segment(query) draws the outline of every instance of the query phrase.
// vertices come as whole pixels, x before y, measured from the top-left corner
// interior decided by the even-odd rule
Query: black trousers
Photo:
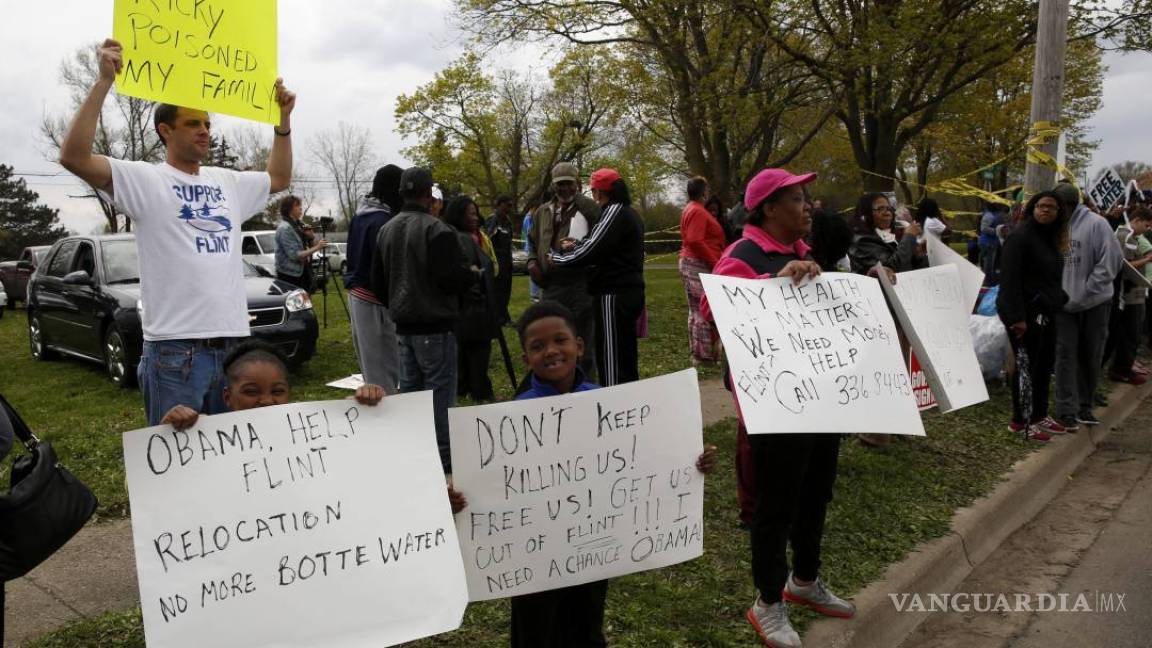
[[[598,374],[601,386],[611,386],[639,380],[638,359],[637,323],[644,306],[644,288],[638,288],[617,293],[595,296],[596,356]]]
[[[467,340],[458,338],[457,343],[457,396],[470,395],[474,401],[494,401],[493,386],[488,372],[491,353],[492,339],[478,340],[473,339]]]
[[[599,581],[590,583],[511,598],[511,648],[600,648],[608,646],[603,631],[604,610],[608,581]]]
[[[1122,376],[1130,376],[1140,343],[1140,332],[1144,322],[1145,314],[1145,304],[1126,304],[1123,309],[1116,313],[1116,326],[1113,334],[1116,338],[1111,371]]]
[[[1026,424],[1042,420],[1049,415],[1049,401],[1051,380],[1055,364],[1056,330],[1054,321],[1049,320],[1046,325],[1041,326],[1034,320],[1027,322],[1028,327],[1023,338],[1019,339],[1009,331],[1007,335],[1017,359],[1022,348],[1028,355],[1029,370],[1026,375],[1017,365],[1017,370],[1010,380],[1013,412],[1012,422]],[[1025,403],[1021,401],[1021,387],[1024,380],[1030,381],[1032,395],[1029,415],[1026,419],[1023,412]]]
[[[819,573],[821,546],[827,507],[832,498],[837,469],[840,434],[756,434],[749,437],[755,462],[756,499],[751,531],[752,566],[754,582],[765,604],[780,602],[789,569],[786,551],[790,542],[793,554],[792,571],[799,580],[814,580]]]

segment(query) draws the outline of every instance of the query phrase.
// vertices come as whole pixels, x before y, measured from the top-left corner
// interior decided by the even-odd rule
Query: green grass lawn
[[[830,510],[824,552],[824,576],[840,593],[849,594],[878,578],[888,564],[899,560],[919,543],[944,535],[955,510],[989,491],[1014,462],[1031,450],[1026,443],[1004,431],[1009,396],[1001,386],[992,385],[992,401],[951,414],[925,413],[926,438],[900,438],[882,450],[864,448],[847,437],[842,446],[836,497]],[[720,448],[717,470],[707,483],[705,556],[690,563],[616,579],[610,589],[606,623],[611,645],[625,647],[759,645],[742,614],[753,598],[746,533],[738,528],[733,464],[735,422],[730,419],[707,428],[704,439]],[[137,392],[119,392],[103,379],[100,368],[72,361],[34,363],[28,355],[22,311],[9,312],[0,323],[0,353],[6,367],[2,391],[25,413],[35,430],[58,443],[65,462],[98,490],[103,516],[126,516],[119,433],[144,424]],[[682,287],[674,269],[647,271],[651,338],[641,342],[642,376],[654,376],[687,367],[686,311]],[[329,306],[329,327],[322,333],[320,354],[296,376],[296,397],[301,400],[342,396],[322,383],[352,373],[354,368],[344,310],[334,299]],[[38,648],[88,646],[123,648],[144,646],[139,609],[112,613],[64,628],[32,644]],[[464,647],[507,645],[509,607],[504,600],[469,605],[461,630],[411,644],[423,648],[435,646]],[[511,389],[494,353],[492,373],[500,396],[511,396]],[[513,312],[518,313],[527,301],[524,279],[518,276]],[[795,611],[792,618],[802,629],[814,618],[804,611]]]

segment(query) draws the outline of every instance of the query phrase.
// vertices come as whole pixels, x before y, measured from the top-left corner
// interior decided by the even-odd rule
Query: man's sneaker
[[[1049,434],[1063,434],[1067,432],[1066,428],[1050,416],[1033,423],[1034,426]]]
[[[748,609],[746,616],[757,632],[764,643],[771,648],[802,648],[802,644],[799,636],[791,625],[788,616],[786,604],[782,601],[766,606],[758,596],[753,606]]]
[[[1025,434],[1025,439],[1038,442],[1048,442],[1051,438],[1050,434],[1049,434],[1035,425],[1030,425]]]
[[[803,586],[796,584],[794,578],[790,573],[783,591],[783,599],[788,602],[807,606],[824,615],[842,618],[851,618],[855,612],[855,606],[851,603],[840,598],[827,590],[821,578],[817,576],[816,580],[808,585]]]
[[[1059,416],[1056,420],[1065,430],[1067,432],[1074,433],[1079,430],[1079,423],[1075,417],[1067,416]]]
[[[1100,420],[1095,417],[1093,413],[1089,411],[1090,412],[1084,412],[1077,414],[1076,419],[1080,424],[1091,426],[1095,426],[1100,424]]]
[[[1026,425],[1022,423],[1011,421],[1008,425],[1009,431],[1013,433],[1021,433],[1025,429]]]

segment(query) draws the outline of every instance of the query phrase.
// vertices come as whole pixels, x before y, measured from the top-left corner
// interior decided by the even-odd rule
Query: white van
[[[275,230],[255,230],[253,231],[242,231],[242,255],[243,259],[268,271],[273,277],[276,273],[275,258],[276,245],[275,240]]]

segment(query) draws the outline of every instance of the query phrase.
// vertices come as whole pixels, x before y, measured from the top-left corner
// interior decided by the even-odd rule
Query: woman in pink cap
[[[549,258],[554,267],[591,266],[588,282],[588,292],[595,298],[596,358],[600,384],[610,386],[638,380],[637,322],[644,306],[645,288],[643,273],[644,251],[644,223],[632,208],[628,188],[616,170],[604,168],[596,171],[589,177],[592,196],[602,208],[601,216],[589,235],[579,242],[568,240],[561,243],[562,253],[550,253]]]
[[[742,496],[741,509],[751,533],[753,579],[760,595],[745,615],[766,644],[777,648],[800,647],[800,638],[789,622],[786,601],[808,606],[825,615],[852,617],[856,607],[827,590],[819,575],[821,543],[827,506],[831,499],[836,476],[840,434],[762,434],[748,435],[741,416],[738,434],[737,477]],[[821,273],[804,238],[811,230],[811,205],[803,186],[815,179],[815,174],[794,175],[783,169],[764,169],[749,182],[743,199],[748,215],[742,239],[728,248],[714,268],[714,274],[747,278],[791,277],[798,282]],[[786,560],[789,541],[793,550],[792,573]],[[701,308],[706,318],[712,319],[706,298]]]

